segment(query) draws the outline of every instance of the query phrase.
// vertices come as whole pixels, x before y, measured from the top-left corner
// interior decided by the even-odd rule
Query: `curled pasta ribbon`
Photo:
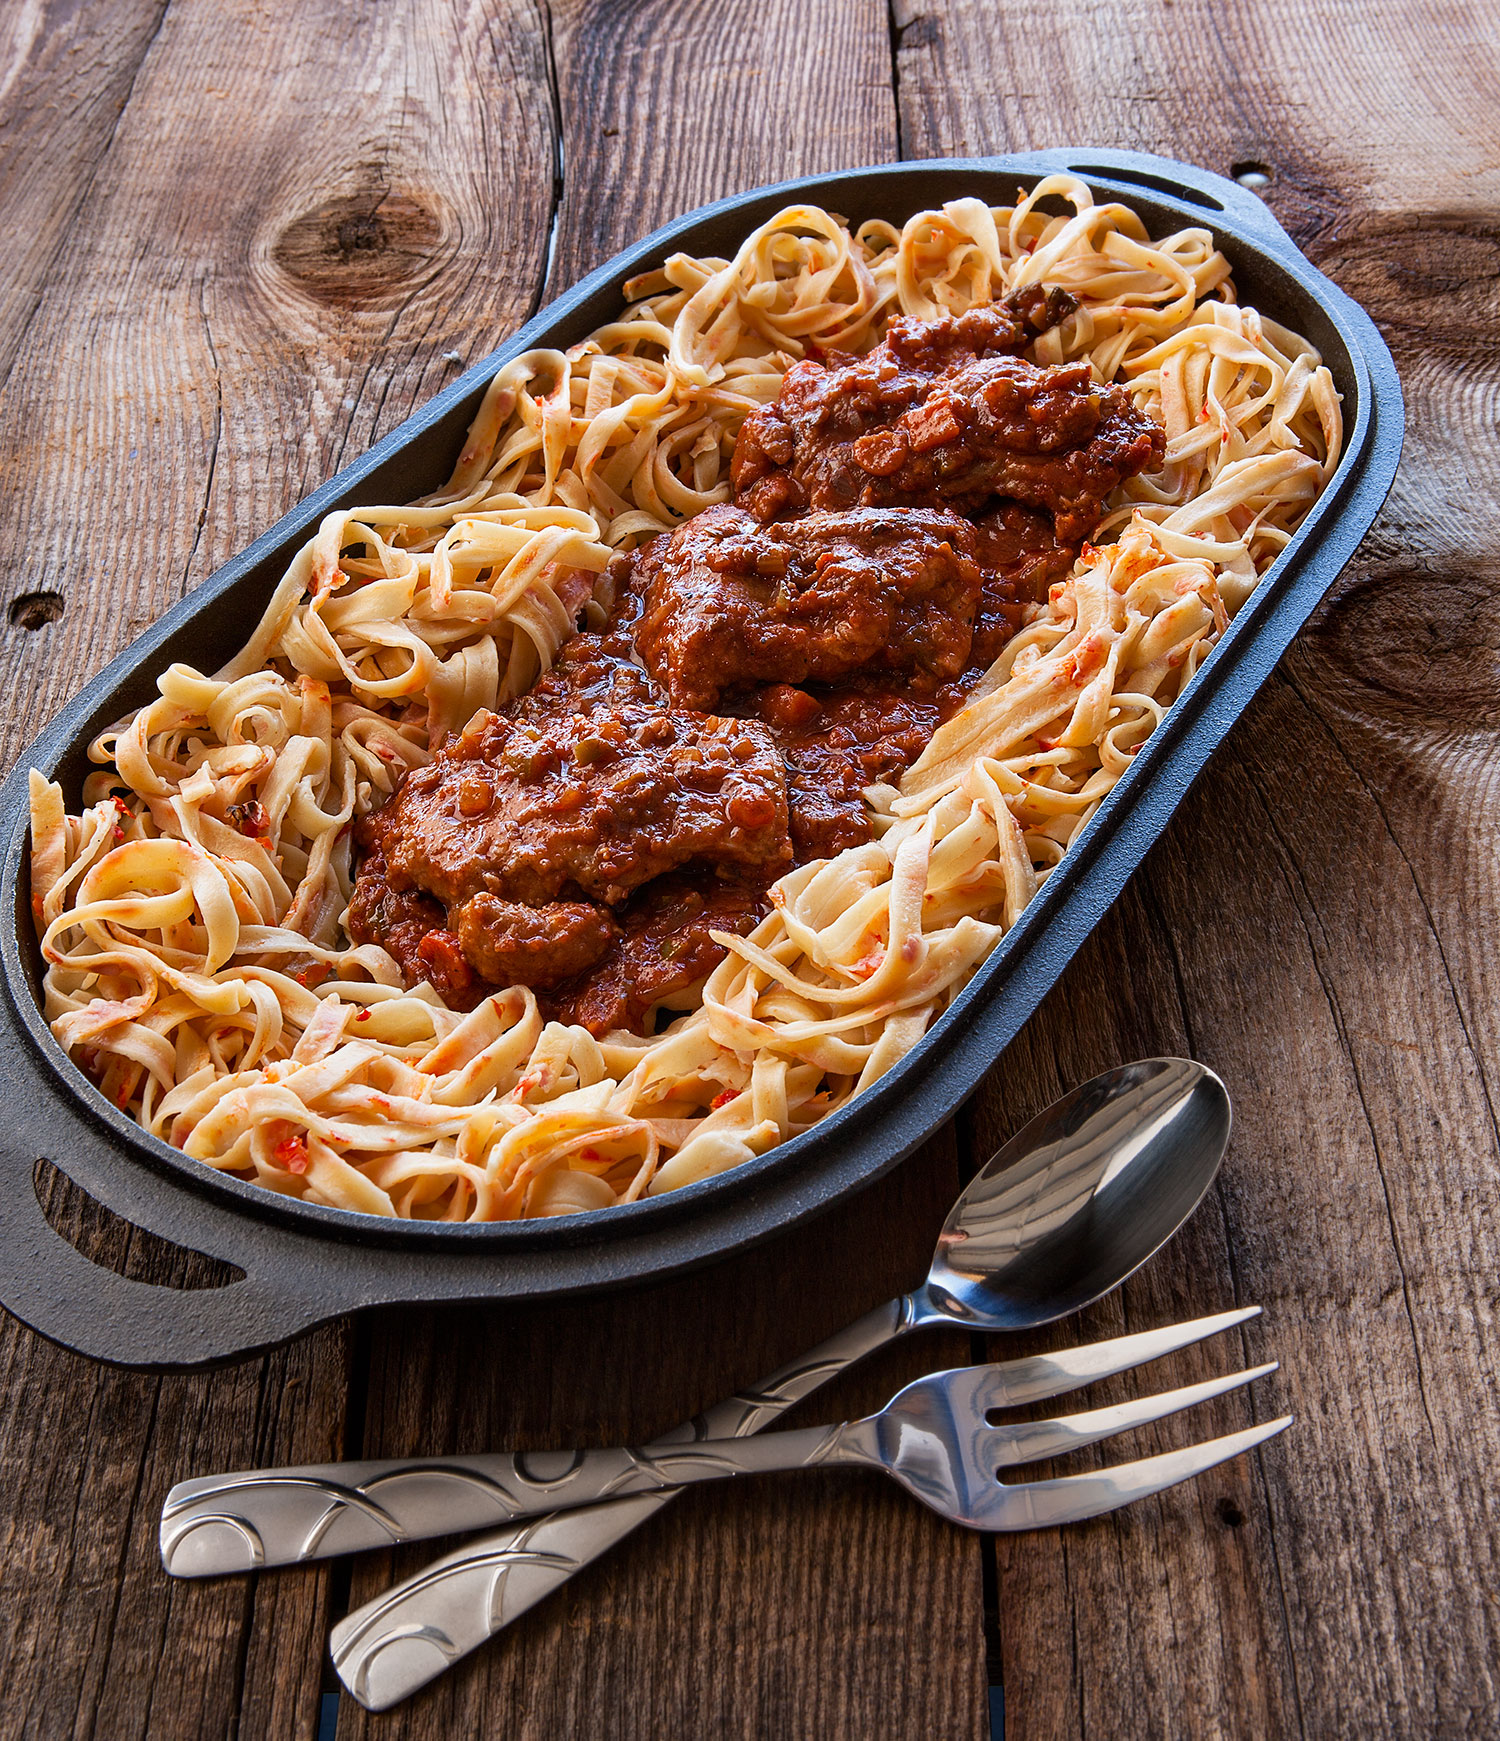
[[[338,509],[295,556],[240,653],[213,675],[175,664],[160,675],[157,698],[95,738],[79,811],[40,773],[31,777],[31,905],[45,960],[44,1011],[57,1036],[115,1104],[200,1163],[294,1197],[386,1217],[465,1221],[589,1212],[713,1176],[817,1125],[894,1066],[944,1012],[1061,861],[1298,528],[1339,464],[1343,430],[1333,380],[1307,341],[1237,303],[1227,263],[1205,228],[1152,237],[1136,214],[1056,175],[1005,207],[970,198],[858,231],[811,205],[783,208],[726,260],[675,256],[631,283],[622,314],[567,351],[536,349],[503,366],[488,386],[445,486],[413,504]],[[870,841],[783,876],[751,935],[719,937],[726,953],[688,1009],[659,1013],[659,1033],[604,1035],[546,1020],[531,990],[511,987],[455,1011],[426,983],[409,988],[384,948],[352,944],[342,924],[353,882],[353,829],[476,712],[525,693],[579,625],[604,621],[610,557],[728,497],[734,442],[746,414],[775,399],[795,359],[869,348],[892,312],[935,319],[1037,283],[1066,287],[1078,311],[1032,347],[1037,362],[1085,361],[1166,427],[1164,464],[1125,483],[1072,575],[1053,588],[898,784],[869,788]]]
[[[819,207],[797,205],[783,209],[748,238],[732,261],[719,267],[694,286],[673,327],[669,357],[676,374],[688,387],[706,387],[721,378],[727,361],[736,358],[747,341],[797,358],[805,354],[805,341],[814,335],[824,349],[851,349],[886,300],[846,225]],[[678,261],[668,261],[668,276]]]

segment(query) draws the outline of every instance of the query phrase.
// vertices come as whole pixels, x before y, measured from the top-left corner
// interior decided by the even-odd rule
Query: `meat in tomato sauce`
[[[645,604],[635,627],[635,642],[647,665],[677,706],[709,708],[728,693],[766,683],[834,682],[868,672],[953,678],[968,665],[974,616],[984,585],[975,526],[945,509],[863,509],[844,514],[813,513],[793,521],[762,526],[746,511],[727,505],[710,508],[641,551],[633,581]]]
[[[805,688],[770,684],[752,698],[757,714],[774,734],[786,768],[791,836],[798,863],[831,856],[871,839],[864,791],[875,784],[894,783],[921,754],[941,717],[940,697],[945,693],[931,682],[912,682],[904,691],[877,685]]]
[[[777,401],[747,418],[734,454],[735,497],[614,561],[599,598],[611,611],[603,629],[578,632],[527,696],[476,717],[356,829],[362,854],[346,924],[356,941],[382,943],[411,985],[425,979],[455,1007],[470,1007],[496,986],[532,986],[547,1016],[603,1033],[649,1030],[659,1011],[682,1007],[724,954],[712,933],[746,935],[767,911],[767,889],[789,868],[870,840],[868,788],[898,781],[1058,579],[1065,577],[1116,483],[1162,458],[1163,431],[1118,389],[1094,384],[1086,365],[1036,366],[1016,354],[1075,308],[1066,293],[1033,287],[998,304],[930,322],[898,319],[868,355],[794,365]]]
[[[749,415],[738,437],[732,472],[737,500],[763,521],[808,510],[834,512],[869,506],[945,507],[976,514],[996,495],[1048,511],[1063,542],[1078,543],[1096,526],[1106,495],[1124,479],[1163,459],[1163,428],[1135,406],[1123,387],[1098,385],[1087,362],[1051,367],[1026,362],[1003,337],[990,347],[968,330],[987,309],[937,321],[894,320],[881,343],[861,358],[798,362],[788,372],[777,401]]]

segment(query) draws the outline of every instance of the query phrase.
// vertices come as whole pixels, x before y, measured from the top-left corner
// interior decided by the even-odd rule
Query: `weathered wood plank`
[[[24,343],[50,274],[111,141],[137,73],[165,13],[166,0],[143,0],[101,9],[35,1],[6,7],[0,15],[0,210],[6,214],[6,262],[0,282],[0,380],[4,379]]]
[[[1377,7],[1339,0],[1310,11],[1293,0],[1107,0],[1067,0],[1049,12],[1045,29],[1027,9],[972,0],[894,0],[904,148],[908,157],[999,152],[1063,145],[1104,144],[1182,157],[1227,175],[1236,163],[1259,162],[1276,177],[1272,203],[1302,230],[1362,210],[1439,209],[1484,224],[1495,203],[1494,119],[1498,46],[1491,12],[1459,0],[1403,0]]]
[[[1242,1344],[1176,1360],[1150,1387],[1246,1359],[1281,1358],[1284,1370],[1252,1399],[1257,1416],[1290,1408],[1299,1426],[1253,1460],[1116,1520],[997,1545],[1008,1734],[1020,1736],[1474,1733],[1494,1725],[1496,1620],[1487,1596],[1498,1543],[1484,1495],[1500,1470],[1491,1225],[1500,1172],[1487,1067],[1500,1011],[1492,961],[1495,726],[1496,460],[1484,430],[1500,392],[1493,282],[1499,184],[1478,127],[1496,88],[1496,37],[1468,9],[1248,6],[1066,7],[1042,33],[1013,13],[959,4],[898,14],[903,132],[911,151],[990,151],[1092,138],[1180,155],[1224,172],[1252,160],[1270,169],[1272,208],[1387,327],[1411,402],[1407,460],[1387,513],[1333,600],[1295,650],[1097,936],[986,1087],[974,1120],[1003,1134],[1063,1084],[1132,1052],[1187,1050],[1220,1068],[1236,1097],[1237,1135],[1215,1206],[1119,1297],[1078,1322],[1077,1336],[1244,1300],[1268,1308]],[[1193,1429],[1224,1430],[1247,1416],[1227,1400]],[[1188,1438],[1180,1422],[1142,1439],[1141,1451]]]
[[[317,1457],[340,1454],[348,1338],[338,1327],[316,1333],[283,1352],[217,1374],[166,1378],[104,1369],[59,1350],[7,1319],[0,1330],[0,1490],[5,1496],[0,1552],[0,1678],[6,1689],[0,1733],[48,1738],[65,1734],[123,1737],[222,1733],[242,1702],[269,1701],[269,1686],[244,1687],[247,1637],[258,1594],[249,1580],[184,1585],[164,1578],[155,1549],[156,1523],[165,1491],[185,1470],[273,1456]],[[161,1249],[54,1181],[47,1200],[53,1223],[99,1263],[157,1285],[203,1285],[214,1276],[211,1265]],[[278,1684],[289,1697],[277,1734],[310,1736],[319,1677],[317,1660],[282,1645]],[[319,1573],[296,1593],[296,1610],[281,1618],[283,1642],[320,1625],[327,1575]]]
[[[178,595],[452,375],[451,351],[478,356],[524,316],[541,283],[550,193],[546,80],[538,15],[416,4],[400,9],[218,7],[178,0],[160,16],[115,8],[106,27],[88,8],[58,19],[13,6],[6,17],[19,54],[0,111],[8,148],[0,183],[4,232],[26,244],[7,260],[3,312],[19,305],[30,321],[0,393],[0,547],[7,598],[48,587],[64,597],[62,620],[0,630],[7,756],[85,678]],[[159,1379],[89,1367],[8,1322],[0,1329],[0,1458],[6,1495],[0,1568],[0,1732],[41,1736],[312,1735],[317,1731],[328,1574],[188,1586],[164,1579],[155,1552],[156,1517],[168,1486],[191,1471],[342,1455],[352,1350],[348,1326],[321,1331],[284,1352],[212,1375]],[[72,1203],[60,1206],[108,1262],[141,1262],[138,1242]]]
[[[839,0],[819,6],[815,23],[797,6],[705,3],[701,0],[656,0],[628,7],[599,6],[590,0],[566,0],[553,8],[558,97],[564,132],[563,185],[550,296],[653,227],[693,207],[761,184],[899,156],[886,11],[876,0]]]

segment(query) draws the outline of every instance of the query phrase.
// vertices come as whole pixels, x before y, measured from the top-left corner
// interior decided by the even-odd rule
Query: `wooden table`
[[[673,213],[757,182],[863,162],[1095,142],[1168,152],[1228,174],[1263,169],[1272,207],[1318,263],[1371,309],[1393,345],[1410,402],[1406,463],[1378,528],[1107,920],[953,1129],[845,1212],[692,1279],[562,1308],[377,1313],[212,1375],[162,1378],[103,1369],[0,1324],[0,1734],[45,1737],[316,1736],[473,1737],[973,1738],[1001,1701],[1011,1737],[1471,1735],[1500,1724],[1497,1328],[1500,1003],[1494,838],[1500,818],[1500,300],[1500,23],[1482,2],[1066,0],[1051,10],[992,0],[864,0],[350,6],[233,0],[8,1],[0,11],[0,607],[5,756],[169,603],[593,264]],[[1235,1095],[1236,1135],[1218,1190],[1172,1249],[1101,1307],[1026,1344],[1045,1348],[1254,1300],[1267,1311],[1240,1339],[1162,1368],[1177,1383],[1243,1359],[1280,1358],[1255,1407],[1296,1411],[1297,1429],[1261,1453],[1112,1520],[996,1542],[948,1529],[878,1479],[834,1475],[697,1493],[418,1700],[380,1719],[324,1695],[327,1626],[424,1553],[200,1586],[167,1581],[153,1545],[161,1497],[184,1474],[253,1463],[650,1436],[918,1279],[966,1156],[981,1155],[1060,1089],[1121,1058],[1166,1050],[1211,1062]],[[43,1170],[53,1218],[101,1261],[180,1286],[205,1281],[204,1262],[139,1238]],[[960,1335],[915,1341],[845,1380],[801,1419],[874,1405],[902,1378],[970,1354]],[[1243,1396],[1198,1418],[1221,1432],[1249,1418]]]

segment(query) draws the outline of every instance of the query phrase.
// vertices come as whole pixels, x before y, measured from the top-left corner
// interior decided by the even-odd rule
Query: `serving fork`
[[[1130,1402],[1046,1420],[991,1425],[988,1417],[1019,1402],[1050,1396],[1087,1380],[1024,1360],[940,1371],[911,1382],[875,1414],[844,1423],[735,1438],[558,1453],[558,1472],[549,1476],[538,1467],[549,1459],[506,1456],[467,1459],[470,1479],[514,1519],[744,1475],[823,1467],[873,1467],[885,1471],[923,1503],[954,1523],[987,1531],[1019,1531],[1081,1521],[1161,1491],[1260,1444],[1293,1423],[1289,1415],[1189,1447],[1106,1469],[1026,1482],[1004,1483],[1000,1470],[1062,1456],[1224,1394],[1277,1370],[1274,1362]],[[1129,1363],[1131,1337],[1085,1350],[1116,1370]],[[425,1474],[455,1475],[445,1466],[404,1465],[385,1479],[419,1484]],[[366,1505],[374,1506],[371,1479],[363,1487]]]
[[[880,1468],[928,1507],[956,1524],[987,1531],[1015,1532],[1081,1521],[1155,1494],[1254,1447],[1293,1424],[1288,1415],[1179,1450],[1105,1469],[1028,1482],[1004,1483],[1000,1470],[1064,1455],[1216,1397],[1277,1370],[1273,1363],[1123,1404],[1041,1421],[991,1425],[988,1416],[1013,1404],[1015,1376],[996,1366],[965,1367],[928,1375],[906,1386],[878,1413],[846,1423],[721,1440],[573,1453],[567,1474],[519,1503],[555,1512],[620,1497],[745,1475],[821,1467]]]
[[[927,1503],[956,1522],[987,1530],[1014,1530],[1082,1519],[1173,1485],[1281,1431],[1288,1419],[1110,1471],[1007,1486],[998,1484],[997,1469],[1051,1458],[1178,1412],[1276,1370],[1274,1363],[1136,1401],[1048,1421],[989,1426],[986,1413],[1053,1398],[1238,1325],[1259,1310],[1248,1308],[1052,1354],[938,1372],[909,1384],[878,1414],[842,1424],[750,1436],[659,1441],[645,1446],[549,1453],[497,1453],[424,1459],[372,1460],[201,1478],[172,1489],[160,1529],[164,1562],[176,1575],[203,1575],[290,1563],[578,1509],[728,1476],[820,1466],[880,1466]]]
[[[332,1632],[333,1665],[355,1698],[369,1709],[384,1710],[421,1687],[572,1574],[600,1540],[612,1542],[688,1483],[734,1475],[804,1467],[850,1465],[883,1468],[933,1509],[971,1527],[1004,1532],[1049,1527],[1101,1515],[1195,1476],[1266,1441],[1292,1423],[1288,1415],[1182,1449],[1102,1470],[1016,1483],[999,1481],[1000,1469],[1063,1455],[1222,1394],[1275,1370],[1274,1363],[1131,1402],[1055,1419],[990,1426],[985,1417],[998,1409],[1047,1400],[1239,1325],[1259,1311],[1251,1308],[1050,1354],[940,1373],[905,1387],[880,1414],[839,1426],[574,1454],[565,1473],[519,1502],[546,1512],[453,1551],[340,1621]],[[390,1466],[396,1483],[417,1470]]]

